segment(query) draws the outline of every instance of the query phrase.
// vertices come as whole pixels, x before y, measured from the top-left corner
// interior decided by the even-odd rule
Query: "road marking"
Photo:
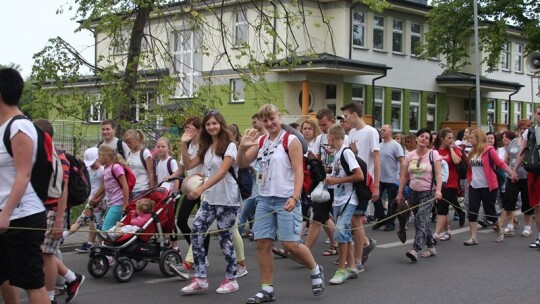
[[[178,281],[186,281],[184,280],[183,280],[179,277],[172,277],[170,278],[163,278],[155,279],[144,281],[145,283],[150,284],[156,284],[165,282]]]

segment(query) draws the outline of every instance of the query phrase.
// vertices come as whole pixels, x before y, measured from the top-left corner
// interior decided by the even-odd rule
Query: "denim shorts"
[[[355,215],[365,216],[366,214],[367,208],[370,201],[371,200],[359,200],[358,205],[355,206],[354,216]]]
[[[288,199],[289,198],[275,197],[271,197],[257,196],[257,205],[255,215],[255,221],[253,226],[254,238],[256,239],[270,239],[283,241],[296,242],[300,240],[299,235],[302,221],[301,210],[301,204],[297,204],[294,210],[288,212],[283,209]]]
[[[336,242],[341,243],[347,243],[352,242],[352,232],[351,219],[356,209],[356,205],[349,204],[347,205],[343,204],[343,205],[333,207],[333,213],[335,216],[336,224],[335,222],[336,228],[334,234],[334,238]]]

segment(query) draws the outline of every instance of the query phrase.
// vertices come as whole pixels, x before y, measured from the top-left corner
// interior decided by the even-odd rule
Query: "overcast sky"
[[[33,62],[32,56],[41,50],[46,46],[48,39],[59,36],[73,45],[76,49],[84,54],[90,62],[94,62],[93,55],[93,37],[89,31],[73,33],[78,26],[78,22],[71,20],[75,12],[65,9],[63,14],[56,14],[57,9],[62,6],[67,7],[68,0],[0,0],[0,36],[2,40],[0,47],[0,64],[6,65],[12,63],[19,64],[22,68],[22,74],[24,78],[28,77],[31,73]]]

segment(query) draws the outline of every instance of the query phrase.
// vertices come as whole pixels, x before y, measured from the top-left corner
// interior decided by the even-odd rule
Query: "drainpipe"
[[[470,129],[471,125],[471,119],[472,103],[472,99],[471,92],[477,87],[471,87],[469,90],[468,110],[469,113],[468,118],[468,126]]]
[[[520,88],[518,87],[516,87],[514,92],[511,94],[509,96],[508,103],[509,101],[508,105],[508,109],[511,109],[511,106],[512,96],[516,94],[520,91]],[[510,116],[509,119],[510,121]]]
[[[373,115],[373,114],[375,106],[375,82],[378,80],[383,78],[387,76],[387,69],[385,69],[383,75],[376,77],[373,79],[372,80],[372,117]],[[373,119],[373,125],[375,121],[375,120],[374,116]]]

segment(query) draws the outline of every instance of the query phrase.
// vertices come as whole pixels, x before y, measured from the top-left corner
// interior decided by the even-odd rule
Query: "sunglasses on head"
[[[204,114],[204,116],[212,115],[216,115],[220,113],[216,110],[214,109],[212,110],[206,111]]]

